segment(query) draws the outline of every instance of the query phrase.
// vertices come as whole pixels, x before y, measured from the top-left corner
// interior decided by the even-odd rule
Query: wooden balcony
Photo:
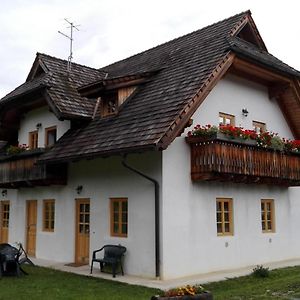
[[[198,137],[187,137],[186,140],[191,148],[191,178],[195,181],[224,181],[242,183],[250,183],[274,185],[293,186],[300,186],[300,155],[280,152],[268,149],[261,148],[254,145],[249,145],[232,141],[217,140],[217,138],[209,140]]]
[[[21,153],[13,155],[2,155],[0,158],[0,188],[13,188],[28,187],[50,185],[65,185],[67,181],[67,164],[53,165],[41,165],[36,163],[41,154],[45,153],[45,149],[36,149],[34,150],[25,151]]]

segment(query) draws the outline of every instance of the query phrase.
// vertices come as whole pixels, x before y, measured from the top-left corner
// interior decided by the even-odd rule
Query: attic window
[[[101,115],[103,117],[113,115],[117,113],[118,109],[118,95],[117,91],[110,91],[102,96],[101,107],[100,105]]]
[[[134,86],[129,86],[131,87],[123,87],[118,89],[107,91],[101,96],[100,112],[102,117],[109,116],[117,114],[118,111],[120,106],[127,100],[129,96],[131,96],[136,89],[138,87]]]

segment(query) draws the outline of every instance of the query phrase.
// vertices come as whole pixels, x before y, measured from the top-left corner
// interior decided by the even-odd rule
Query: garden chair
[[[1,244],[0,245],[0,277],[5,274],[6,275],[15,275],[19,276],[20,274],[20,268],[18,258],[19,260],[19,250],[9,244],[5,243]]]
[[[112,270],[112,274],[114,278],[115,277],[117,272],[117,267],[120,266],[121,272],[123,276],[124,274],[122,263],[122,258],[124,255],[126,251],[126,247],[119,245],[106,245],[101,248],[97,250],[93,251],[90,274],[92,274],[94,261],[100,264],[100,271],[104,273],[104,267],[107,266],[111,266]],[[102,258],[97,258],[97,254],[103,250],[104,254]]]

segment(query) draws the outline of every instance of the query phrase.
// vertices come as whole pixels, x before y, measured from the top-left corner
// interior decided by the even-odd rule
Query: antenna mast
[[[74,27],[77,31],[79,31],[78,26],[81,26],[79,25],[75,25],[73,24],[75,23],[71,22],[65,18],[64,20],[69,24],[70,24],[70,26],[66,28],[70,28],[70,36],[63,33],[64,32],[59,31],[57,32],[64,36],[70,40],[70,53],[68,58],[67,71],[70,72],[71,70],[73,54],[73,31]]]

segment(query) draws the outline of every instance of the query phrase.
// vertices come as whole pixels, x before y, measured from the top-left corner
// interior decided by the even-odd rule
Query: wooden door
[[[90,199],[76,199],[76,231],[75,254],[75,264],[89,264],[89,250],[90,216]]]
[[[0,211],[1,213],[0,222],[0,243],[8,243],[9,227],[10,206],[10,202],[8,201],[1,201]]]
[[[31,256],[35,256],[36,246],[36,235],[37,215],[37,200],[27,200],[27,224],[26,229],[27,227],[26,238],[26,248],[27,254]]]

